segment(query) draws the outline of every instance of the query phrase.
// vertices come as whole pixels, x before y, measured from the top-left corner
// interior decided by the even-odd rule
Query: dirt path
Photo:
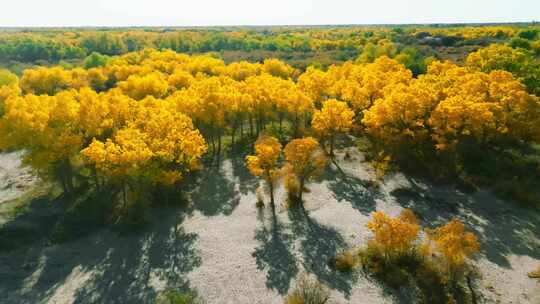
[[[298,275],[306,272],[332,288],[332,303],[412,303],[405,293],[398,295],[359,273],[345,275],[329,269],[328,260],[344,248],[363,244],[369,235],[365,226],[372,211],[382,210],[396,216],[404,207],[414,209],[425,226],[435,226],[454,217],[463,219],[480,237],[482,250],[476,263],[484,275],[477,285],[481,303],[539,303],[540,285],[525,274],[540,263],[540,214],[500,201],[486,190],[468,195],[450,187],[432,185],[398,174],[388,177],[379,189],[371,186],[374,175],[372,169],[361,161],[362,156],[351,149],[352,159],[345,161],[342,153],[338,153],[338,162],[346,177],[334,168],[329,168],[322,182],[309,185],[311,192],[305,195],[309,218],[280,206],[276,220],[272,218],[269,207],[259,212],[255,206],[255,191],[259,183],[246,172],[241,158],[224,160],[219,167],[202,172],[197,187],[190,194],[193,204],[188,209],[174,208],[157,210],[154,215],[154,223],[144,232],[123,237],[104,229],[90,236],[60,245],[47,247],[42,243],[0,256],[0,303],[150,303],[158,291],[168,286],[196,288],[209,303],[280,303]],[[283,203],[284,191],[280,188],[276,197]]]

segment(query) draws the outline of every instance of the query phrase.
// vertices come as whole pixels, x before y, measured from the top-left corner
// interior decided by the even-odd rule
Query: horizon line
[[[106,29],[123,28],[129,29],[130,28],[231,28],[254,27],[329,27],[333,26],[340,27],[359,27],[382,26],[427,26],[442,25],[446,26],[489,25],[535,25],[536,23],[540,23],[540,20],[531,20],[529,21],[510,21],[476,22],[472,21],[456,22],[423,22],[415,23],[411,22],[401,23],[348,23],[294,24],[248,24],[242,25],[238,24],[222,25],[42,25],[20,26],[8,26],[0,25],[0,29],[62,29],[71,28],[75,29],[94,28]]]

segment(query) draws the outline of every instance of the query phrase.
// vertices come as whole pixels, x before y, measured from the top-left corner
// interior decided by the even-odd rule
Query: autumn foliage
[[[286,181],[285,185],[291,196],[301,202],[303,193],[308,182],[322,173],[327,162],[327,159],[317,140],[311,137],[305,137],[307,138],[295,139],[287,144],[284,150],[285,158],[286,162],[283,168]]]
[[[254,176],[258,176],[264,179],[268,187],[270,195],[272,207],[275,208],[274,193],[275,184],[280,174],[278,166],[278,160],[280,156],[282,147],[278,140],[276,138],[263,135],[259,138],[255,144],[255,155],[250,155],[246,157],[246,161],[248,169]]]
[[[413,212],[406,208],[396,217],[392,217],[381,211],[372,213],[372,220],[366,225],[373,233],[366,246],[353,250],[358,258],[363,269],[384,283],[396,288],[416,288],[419,292],[417,297],[426,303],[442,303],[451,302],[462,292],[459,286],[466,277],[468,285],[476,276],[476,270],[470,261],[480,249],[480,245],[475,234],[466,231],[464,225],[461,221],[454,219],[434,229],[423,229]],[[345,261],[343,254],[336,257],[340,264],[335,264],[342,266]]]
[[[414,249],[415,245],[420,229],[415,216],[410,210],[406,209],[401,213],[399,217],[394,218],[390,217],[383,212],[379,211],[372,214],[372,220],[365,226],[373,232],[373,238],[370,242],[369,245],[387,259],[392,260],[400,257],[404,255],[411,254]]]
[[[508,72],[508,57],[517,58],[524,64],[529,62],[519,52],[495,46],[471,55],[465,67],[449,62],[432,61],[425,74],[415,77],[402,63],[385,55],[395,55],[390,44],[383,43],[384,54],[332,66],[325,70],[310,67],[303,73],[278,59],[268,59],[261,63],[239,62],[228,64],[212,55],[192,55],[147,49],[114,57],[90,68],[39,67],[25,70],[20,78],[3,70],[0,76],[0,149],[25,149],[25,162],[44,175],[57,178],[69,193],[80,179],[93,180],[96,186],[134,184],[177,186],[186,175],[199,168],[203,158],[221,155],[227,144],[251,142],[270,127],[276,129],[281,142],[290,141],[284,150],[285,166],[284,180],[290,193],[301,198],[307,183],[321,172],[326,161],[320,145],[311,135],[328,145],[330,155],[341,136],[352,133],[369,137],[378,155],[390,161],[413,156],[466,155],[471,146],[479,148],[503,146],[509,142],[538,142],[540,138],[540,101],[516,70]],[[275,179],[274,167],[279,148],[271,148],[273,156],[260,154],[263,146],[276,147],[275,142],[265,141],[247,163],[250,171],[268,181]],[[486,55],[504,49],[502,57],[493,61]]]
[[[479,251],[480,246],[476,236],[470,232],[466,232],[464,225],[461,221],[455,219],[442,226],[432,230],[428,230],[428,241],[426,245],[428,251],[432,250],[436,257],[440,259],[443,265],[444,272],[448,280],[452,281],[458,279],[463,273],[468,260],[471,256]]]

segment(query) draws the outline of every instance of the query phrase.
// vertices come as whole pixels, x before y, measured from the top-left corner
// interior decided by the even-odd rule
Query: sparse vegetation
[[[335,258],[334,265],[337,270],[342,271],[349,271],[355,268],[359,263],[359,256],[356,250],[345,250],[337,255]]]
[[[155,300],[155,304],[204,304],[205,302],[198,296],[197,292],[193,291],[189,291],[185,292],[178,290],[170,289],[160,293]]]
[[[420,227],[416,218],[412,211],[405,209],[398,217],[392,218],[381,212],[374,212],[372,221],[368,223],[368,228],[373,231],[374,236],[369,241],[366,247],[360,249],[359,254],[362,267],[381,281],[394,288],[409,287],[418,289],[423,303],[445,303],[449,301],[455,301],[457,297],[466,302],[476,300],[464,300],[461,283],[466,283],[467,288],[471,289],[471,282],[477,275],[476,270],[471,266],[470,261],[471,256],[478,252],[480,246],[475,235],[465,231],[464,225],[460,221],[455,219],[440,227],[426,230],[427,240],[422,242],[419,237]],[[469,298],[475,298],[474,290],[470,290]]]
[[[328,302],[330,295],[328,290],[325,286],[318,282],[304,275],[299,278],[294,288],[290,294],[286,298],[284,304],[324,304]]]
[[[535,278],[540,280],[540,265],[539,265],[536,270],[529,272],[528,275],[530,278]]]

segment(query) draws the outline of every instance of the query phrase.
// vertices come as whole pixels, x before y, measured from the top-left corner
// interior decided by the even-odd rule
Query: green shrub
[[[537,38],[538,36],[539,31],[535,29],[531,29],[529,30],[524,30],[519,33],[519,37],[525,39],[529,40],[533,40]]]
[[[92,52],[84,61],[84,65],[86,69],[104,66],[107,62],[109,57],[96,52]]]
[[[203,304],[204,302],[198,295],[198,293],[194,291],[189,291],[185,292],[178,290],[166,290],[158,295],[155,301],[155,304]]]
[[[512,38],[514,39],[510,40],[509,45],[513,48],[520,48],[529,50],[531,47],[530,43],[528,40],[521,38]]]

